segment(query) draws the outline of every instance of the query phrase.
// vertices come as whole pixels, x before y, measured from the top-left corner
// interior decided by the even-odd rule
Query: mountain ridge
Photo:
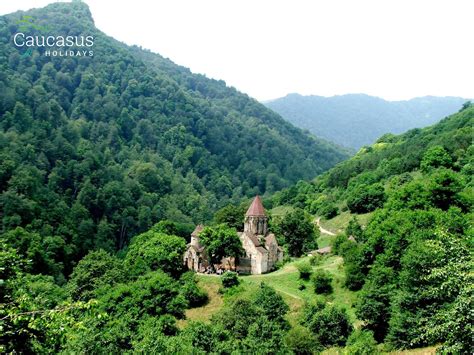
[[[356,149],[374,142],[380,136],[386,133],[399,134],[413,128],[419,128],[433,124],[460,109],[462,105],[467,99],[456,97],[443,97],[429,96],[419,97],[408,100],[389,101],[382,98],[363,94],[347,94],[328,97],[313,95],[305,96],[294,93],[281,98],[264,102],[265,105],[281,115],[287,120],[297,126],[308,130],[315,135],[344,146]]]

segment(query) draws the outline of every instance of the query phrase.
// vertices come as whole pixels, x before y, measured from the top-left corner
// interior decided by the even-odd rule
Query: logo
[[[32,55],[34,48],[38,49],[39,53],[45,56],[60,57],[92,57],[93,53],[94,37],[92,36],[51,35],[49,27],[36,24],[32,16],[24,16],[15,23],[19,25],[18,30],[13,37],[13,43],[22,53],[21,57],[28,57]]]

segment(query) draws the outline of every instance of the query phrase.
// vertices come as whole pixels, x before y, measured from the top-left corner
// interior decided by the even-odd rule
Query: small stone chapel
[[[274,269],[277,262],[283,260],[283,250],[278,245],[275,235],[268,230],[268,218],[262,203],[260,197],[256,196],[246,213],[244,219],[244,232],[238,232],[245,254],[237,260],[229,260],[232,258],[224,258],[219,265],[214,265],[214,270],[233,269],[243,274],[260,274],[268,272]],[[203,225],[198,225],[191,235],[191,241],[187,246],[184,256],[184,264],[191,270],[199,272],[206,272],[211,266],[207,255],[205,246],[201,245],[199,238],[199,233],[203,230]]]

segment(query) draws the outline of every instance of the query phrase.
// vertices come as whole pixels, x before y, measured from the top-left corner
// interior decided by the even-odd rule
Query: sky
[[[355,93],[363,93],[391,100],[403,100],[424,95],[474,97],[474,54],[472,18],[474,11],[474,1],[470,0],[198,0],[136,0],[130,1],[112,0],[84,0],[90,7],[96,26],[105,33],[128,44],[135,44],[149,49],[210,78],[219,79],[259,100],[275,99],[290,93],[327,96]],[[0,14],[43,6],[54,1],[48,0],[1,0]]]

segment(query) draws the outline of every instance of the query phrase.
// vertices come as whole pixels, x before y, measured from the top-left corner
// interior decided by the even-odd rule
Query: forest
[[[219,81],[207,79],[156,55],[137,48],[129,47],[96,30],[88,6],[80,2],[52,4],[44,8],[2,16],[0,23],[0,185],[1,232],[7,232],[20,227],[39,235],[41,240],[55,240],[55,257],[61,260],[62,277],[70,274],[73,265],[90,250],[99,248],[112,252],[123,249],[135,235],[144,232],[161,220],[172,219],[191,231],[194,224],[211,220],[213,212],[229,203],[237,203],[256,194],[272,193],[301,179],[310,179],[348,156],[345,150],[303,132],[254,100]],[[27,32],[33,34],[46,30],[53,36],[94,36],[94,57],[59,57],[43,56],[45,47],[38,47],[28,57],[12,44],[11,37],[25,24],[20,20],[27,15],[36,21]]]
[[[474,107],[468,101],[457,113],[432,126],[398,135],[387,134],[349,159],[349,151],[294,127],[268,108],[220,81],[210,80],[143,48],[126,46],[96,29],[88,6],[78,0],[0,17],[0,353],[32,353],[313,354],[336,348],[346,354],[375,354],[392,350],[436,346],[441,353],[467,353],[471,352],[472,318],[472,199]],[[238,236],[251,196],[263,195],[270,225],[286,255],[276,271],[256,278],[228,272],[221,276],[199,275],[185,270],[182,256],[196,223],[206,223],[203,238],[216,258],[241,254]],[[53,36],[94,35],[93,57],[45,57],[41,47],[24,56],[10,41],[26,14],[36,22],[28,31],[37,35],[46,29]],[[351,219],[331,240],[322,236],[314,219],[330,221],[344,215]],[[332,256],[307,256],[324,242],[332,247]]]
[[[473,148],[472,144],[474,115],[474,106],[468,101],[459,112],[430,127],[412,130],[399,136],[388,134],[382,137],[372,146],[364,148],[354,157],[338,165],[312,182],[301,182],[272,196],[272,203],[276,205],[292,205],[330,220],[343,213],[352,216],[345,231],[333,240],[333,252],[344,257],[345,287],[357,292],[356,315],[377,342],[385,342],[395,349],[407,349],[442,343],[441,353],[469,353],[472,348],[472,285],[472,261]],[[362,229],[357,217],[368,213],[370,217],[366,226]],[[358,243],[348,241],[347,236],[353,236]]]

